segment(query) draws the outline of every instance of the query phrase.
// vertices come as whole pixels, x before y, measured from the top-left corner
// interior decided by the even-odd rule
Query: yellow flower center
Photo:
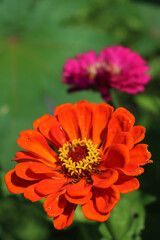
[[[111,63],[109,66],[109,64],[105,66],[106,70],[107,70],[113,74],[114,76],[118,76],[121,72],[121,68],[115,65],[111,65]]]
[[[69,177],[73,178],[75,182],[78,181],[83,178],[86,178],[87,181],[91,181],[91,175],[92,175],[99,172],[98,167],[100,163],[101,156],[100,155],[100,149],[97,149],[97,145],[93,145],[92,140],[86,140],[86,138],[82,140],[80,139],[74,139],[71,143],[69,142],[65,143],[58,151],[59,151],[59,158],[62,168],[63,173],[67,174]]]
[[[87,72],[89,76],[89,78],[94,79],[97,73],[96,67],[91,65],[92,66],[88,66],[87,71]]]

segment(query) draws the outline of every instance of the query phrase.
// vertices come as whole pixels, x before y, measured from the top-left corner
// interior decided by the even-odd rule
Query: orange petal
[[[50,136],[55,145],[58,147],[57,149],[63,145],[65,142],[66,144],[67,139],[66,139],[67,137],[64,130],[63,129],[59,122],[58,122],[56,118],[54,118],[54,120],[52,124],[52,126],[50,130]]]
[[[122,131],[126,132],[130,130],[134,124],[135,122],[135,117],[126,109],[122,107],[121,107],[117,109],[116,109],[114,113],[113,118],[116,118],[119,123],[119,125]]]
[[[67,134],[68,136],[68,140],[72,140],[80,138],[79,137],[79,129],[77,115],[73,106],[74,105],[69,105],[64,108],[61,108],[58,112],[58,119],[62,127]]]
[[[24,151],[21,151],[17,152],[15,156],[17,157],[14,159],[12,159],[12,161],[23,162],[24,162],[27,161],[25,162],[38,161],[42,159],[38,158],[37,157],[35,154],[28,152]]]
[[[50,167],[42,163],[38,162],[31,162],[33,163],[29,163],[29,167],[32,172],[36,174],[51,173],[53,172],[53,169]]]
[[[150,159],[151,155],[151,154],[147,149],[148,145],[144,144],[139,144],[135,146],[130,152],[130,163],[142,165],[148,164],[146,163],[151,162],[147,160],[149,160]]]
[[[51,115],[51,117],[42,122],[39,126],[39,130],[52,145],[57,149],[63,145],[66,141],[65,133],[64,132],[59,122],[58,122],[56,117],[52,117]]]
[[[148,159],[152,156],[151,155],[150,152],[148,152],[146,144],[137,144],[130,152],[130,162],[122,169],[120,170],[124,173],[129,176],[137,176],[143,173],[144,171],[145,170],[141,167],[139,166],[142,166],[148,163],[152,163],[153,161]]]
[[[97,174],[96,176],[96,174],[92,176],[93,182],[93,186],[101,188],[107,188],[114,184],[117,181],[118,177],[118,172],[116,170],[112,169],[107,169],[106,171],[102,171],[100,175]]]
[[[53,168],[49,167],[42,163],[36,162],[32,162],[31,164],[30,162],[29,169],[31,173],[31,178],[33,174],[37,179],[41,177],[41,179],[50,178],[57,180],[58,179],[64,179],[65,176],[59,172],[58,172],[56,168]]]
[[[120,175],[118,180],[115,184],[118,189],[121,193],[128,193],[134,190],[137,190],[138,189],[140,185],[138,180],[136,178],[124,175]]]
[[[61,195],[65,193],[66,189],[61,189],[63,190],[60,189],[59,191],[49,194],[46,198],[43,204],[44,209],[46,212],[50,211],[50,206],[54,200],[60,196]]]
[[[86,196],[82,197],[77,196],[79,197],[75,196],[76,197],[71,197],[67,194],[65,194],[66,199],[70,202],[76,204],[80,204],[81,205],[85,203],[90,199],[91,199],[92,195],[92,192],[89,192]]]
[[[24,192],[26,188],[35,183],[34,181],[27,181],[22,179],[17,176],[14,169],[10,171],[5,175],[5,182],[7,186],[7,187],[10,192],[15,194],[22,193]]]
[[[50,116],[52,115],[46,114],[44,115],[33,122],[33,126],[35,130],[39,131],[39,125],[47,119],[53,116]]]
[[[66,194],[70,196],[71,197],[76,198],[81,197],[79,198],[86,196],[90,191],[92,186],[91,184],[87,184],[86,181],[86,179],[82,179],[77,183],[73,184],[69,184],[66,189]]]
[[[56,161],[57,154],[49,147],[47,143],[45,138],[38,132],[34,130],[28,130],[20,133],[20,137],[17,141],[18,145],[23,148],[35,154],[40,158],[43,158],[43,161],[45,161],[47,165],[51,165],[52,167],[52,163],[55,163]]]
[[[23,179],[28,180],[34,180],[30,178],[26,173],[26,172],[28,169],[28,167],[30,163],[28,162],[22,162],[24,163],[20,163],[16,165],[15,170],[17,176]]]
[[[113,140],[112,144],[123,144],[127,146],[129,150],[130,149],[133,148],[134,144],[133,138],[131,134],[129,133],[131,132],[118,132],[115,136]]]
[[[34,202],[38,201],[46,196],[39,194],[35,191],[35,188],[37,184],[36,182],[35,184],[33,184],[28,187],[24,190],[24,197],[27,199],[32,200],[30,201]]]
[[[58,172],[42,163],[36,162],[23,162],[18,164],[17,164],[15,168],[16,175],[21,178],[27,180],[35,181],[44,179],[50,177],[52,177],[52,179],[60,179],[64,178],[64,175]]]
[[[111,187],[106,189],[94,188],[94,193],[96,205],[97,208],[100,212],[105,213],[110,212],[115,206],[120,199],[120,194],[118,190],[115,186],[113,186]]]
[[[129,151],[127,147],[125,145],[121,144],[114,144],[114,146],[113,144],[104,156],[103,156],[102,160],[104,161],[101,166],[103,169],[103,167],[108,168],[124,168],[129,161]]]
[[[142,126],[134,126],[131,131],[132,137],[133,135],[134,144],[135,144],[143,140],[145,136],[145,128]]]
[[[64,107],[73,106],[71,103],[64,103],[66,104],[62,104],[56,107],[54,111],[54,116],[57,116],[60,110],[66,108]]]
[[[129,176],[136,176],[141,175],[144,171],[145,170],[141,167],[137,166],[133,164],[128,164],[125,168],[121,169],[120,168],[121,173],[126,175]]]
[[[118,132],[129,132],[132,128],[134,124],[135,120],[134,116],[128,111],[124,108],[119,108],[117,109],[116,109],[108,125],[108,131],[107,138],[105,142],[105,147],[103,148],[106,148],[111,145],[114,138]]]
[[[92,109],[90,105],[91,104],[89,104],[85,101],[80,101],[82,102],[77,102],[74,106],[74,107],[76,111],[79,125],[81,134],[81,139],[85,139],[84,138],[88,139],[90,138],[90,134],[92,119]]]
[[[39,125],[39,129],[40,133],[44,134],[43,135],[47,140],[48,141],[52,144],[54,145],[54,141],[55,139],[51,137],[50,132],[51,129],[53,125],[54,121],[57,121],[55,117],[51,116],[48,118]]]
[[[63,213],[64,211],[65,205],[66,207],[67,202],[66,197],[65,199],[64,194],[63,194],[59,196],[55,199],[51,201],[50,202],[47,207],[47,215],[50,217],[55,217]]]
[[[68,202],[67,203],[63,213],[58,216],[54,218],[53,223],[55,228],[59,230],[69,226],[72,224],[73,220],[74,211],[76,207],[76,205],[74,204],[72,204]]]
[[[37,162],[41,163],[45,163],[43,164],[46,165],[47,168],[47,165],[51,165],[49,164],[48,164],[46,160],[37,156],[36,154],[24,151],[20,151],[16,153],[16,158],[11,160],[14,161],[15,161],[19,163],[26,162],[30,162],[30,163],[32,162],[37,163]],[[57,167],[57,164],[52,163],[52,165],[50,166],[52,169]]]
[[[33,159],[37,156],[32,153],[24,151],[20,151],[15,154],[16,158],[24,158]]]
[[[93,126],[92,133],[92,141],[95,145],[99,146],[104,139],[107,133],[108,122],[112,116],[113,111],[113,107],[110,106],[110,105],[103,103],[100,104],[99,103],[95,109],[93,116],[93,120],[92,125]]]
[[[82,211],[84,215],[87,219],[97,221],[102,222],[106,221],[109,217],[110,213],[102,213],[97,209],[95,201],[93,198],[93,196],[88,202],[81,206]]]
[[[40,194],[47,195],[51,193],[57,193],[57,192],[62,190],[62,189],[65,185],[67,183],[67,179],[63,178],[59,179],[45,179],[39,182],[36,186],[36,192],[38,192]]]
[[[45,176],[41,174],[40,176],[40,174],[36,175],[38,174],[33,174],[30,170],[29,168],[30,162],[23,162],[18,164],[17,164],[15,168],[16,175],[21,178],[27,180],[33,181],[36,180],[34,181],[38,180],[43,179]]]
[[[38,162],[33,162],[29,164],[29,169],[33,172],[31,173],[40,174],[48,174],[48,173],[52,174],[52,178],[53,177],[56,176],[54,177],[64,178],[64,175],[61,174],[57,172],[55,168],[50,167],[42,163]]]

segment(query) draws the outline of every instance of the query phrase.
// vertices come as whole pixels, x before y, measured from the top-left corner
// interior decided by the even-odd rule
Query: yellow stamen
[[[90,176],[95,173],[100,163],[101,156],[100,155],[100,149],[97,148],[97,145],[93,145],[92,141],[91,139],[87,140],[85,137],[83,140],[79,139],[75,139],[71,142],[68,142],[63,145],[58,151],[59,151],[59,159],[63,168],[64,172],[71,177],[73,177],[76,181],[76,179],[79,180],[84,177],[88,178]],[[80,153],[82,148],[84,148],[86,152],[85,156],[84,157],[84,152]],[[76,158],[74,154],[75,154],[76,149],[77,151],[78,157]],[[77,158],[80,157],[80,160]]]

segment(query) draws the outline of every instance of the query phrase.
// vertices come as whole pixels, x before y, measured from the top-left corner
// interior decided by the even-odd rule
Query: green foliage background
[[[0,0],[0,87],[1,91],[0,98],[0,169],[0,239],[6,240],[77,239],[125,240],[158,239],[159,233],[160,211],[159,200],[160,190],[159,186],[160,178],[159,150],[160,122],[160,1],[102,0],[23,0]],[[73,225],[66,230],[56,231],[51,222],[45,214],[41,203],[31,203],[21,196],[12,196],[6,189],[4,182],[4,174],[15,166],[11,161],[18,149],[16,142],[20,131],[31,129],[34,120],[47,113],[52,114],[54,109],[57,105],[69,102],[73,103],[79,100],[86,99],[90,102],[102,102],[100,94],[90,91],[84,91],[70,94],[66,93],[67,87],[61,83],[61,74],[66,58],[72,57],[77,53],[81,53],[91,50],[99,51],[106,46],[117,45],[130,46],[132,50],[137,51],[147,60],[151,68],[152,81],[147,86],[145,92],[132,96],[112,89],[113,100],[116,107],[123,106],[130,110],[136,116],[136,124],[143,124],[147,130],[145,142],[149,144],[149,149],[152,153],[153,165],[146,166],[144,175],[139,177],[141,184],[141,190],[123,196],[113,211],[107,224],[101,224],[84,219],[79,207],[76,212]]]

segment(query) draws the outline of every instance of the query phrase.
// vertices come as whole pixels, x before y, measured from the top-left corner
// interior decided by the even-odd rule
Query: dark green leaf
[[[120,200],[111,213],[110,218],[104,223],[100,224],[100,225],[99,229],[102,235],[103,236],[108,240],[134,240],[134,239],[138,240],[142,239],[140,237],[141,232],[144,228],[145,220],[145,211],[144,206],[154,201],[155,201],[155,197],[146,195],[141,193],[140,191],[134,191],[134,192],[127,194],[123,194]]]

